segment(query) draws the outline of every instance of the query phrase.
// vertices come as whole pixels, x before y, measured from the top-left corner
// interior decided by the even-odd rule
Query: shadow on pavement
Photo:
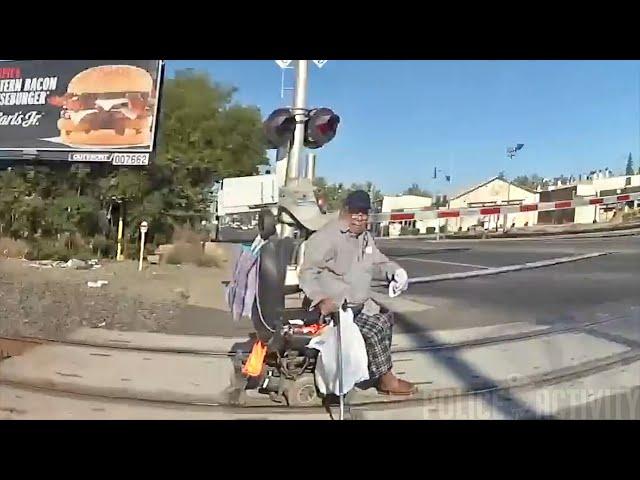
[[[453,375],[462,381],[465,391],[485,391],[500,388],[493,380],[484,376],[477,370],[458,355],[460,349],[452,348],[444,350],[434,350],[428,354]],[[507,419],[538,419],[545,418],[512,396],[508,390],[500,390],[483,394],[479,400],[483,400],[500,413]],[[417,325],[410,319],[400,314],[394,313],[395,323],[411,329],[413,335],[420,338],[420,344],[439,344],[438,340],[422,325]]]

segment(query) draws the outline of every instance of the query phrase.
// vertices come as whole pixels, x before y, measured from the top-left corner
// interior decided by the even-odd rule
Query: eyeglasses
[[[352,220],[358,220],[360,221],[368,219],[368,213],[358,213],[354,214],[351,214],[350,216]]]

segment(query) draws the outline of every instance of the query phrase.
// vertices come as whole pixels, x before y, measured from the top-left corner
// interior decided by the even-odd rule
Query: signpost
[[[144,252],[145,240],[146,234],[148,230],[148,223],[145,221],[143,221],[140,226],[141,237],[140,246],[139,268],[137,269],[142,272],[143,262]]]

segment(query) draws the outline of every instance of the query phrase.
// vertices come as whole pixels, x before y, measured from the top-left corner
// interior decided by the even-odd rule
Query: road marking
[[[409,279],[409,283],[427,283],[446,280],[450,280],[470,278],[531,269],[561,264],[594,258],[615,253],[616,252],[598,252],[568,257],[563,257],[546,260],[515,265],[470,271],[457,273],[451,273],[411,278]]]
[[[419,258],[411,257],[404,257],[396,260],[408,260],[421,262],[425,262],[443,264],[469,267],[485,269],[492,268],[492,267],[470,264],[454,262],[434,260],[430,259]]]

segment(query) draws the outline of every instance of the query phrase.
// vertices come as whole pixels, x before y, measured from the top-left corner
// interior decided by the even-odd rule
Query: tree
[[[368,181],[363,184],[356,183],[352,183],[350,187],[345,187],[343,183],[338,183],[328,184],[324,177],[316,177],[314,180],[314,185],[317,197],[325,200],[327,206],[327,210],[331,212],[339,210],[342,206],[349,193],[356,190],[363,190],[369,193],[373,205],[383,198],[383,194],[372,182]]]
[[[632,155],[633,154],[629,153],[626,166],[626,175],[633,175],[634,173],[634,169],[633,164]]]
[[[405,195],[411,195],[428,197],[432,197],[432,195],[429,191],[421,189],[417,183],[414,183],[402,193]]]
[[[546,183],[543,178],[539,175],[534,173],[529,176],[527,175],[521,175],[513,179],[513,184],[529,189],[534,190],[539,186],[544,186]]]
[[[159,222],[150,221],[150,234],[154,233],[154,225],[165,231],[168,225],[189,223],[193,226],[207,217],[209,205],[209,191],[214,182],[226,177],[250,175],[254,173],[257,165],[268,164],[260,111],[255,107],[245,107],[233,103],[234,88],[228,88],[213,82],[206,73],[189,70],[177,72],[175,79],[166,80],[163,92],[163,113],[160,125],[161,138],[156,160],[147,171],[136,171],[140,184],[126,177],[131,172],[119,171],[113,176],[121,194],[136,197],[140,202],[133,202],[134,209],[131,213],[137,222],[143,217],[155,217]]]

